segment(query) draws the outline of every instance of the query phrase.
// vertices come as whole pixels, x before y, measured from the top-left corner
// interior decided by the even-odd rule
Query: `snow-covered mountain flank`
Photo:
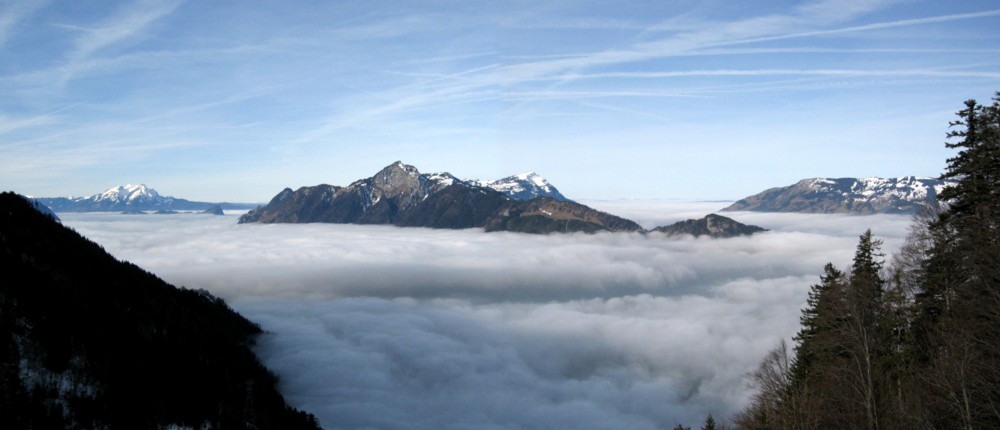
[[[507,195],[512,199],[524,201],[543,196],[552,198],[561,201],[565,201],[569,200],[544,178],[534,172],[528,172],[510,176],[501,179],[493,180],[469,180],[467,182],[473,185],[490,188]]]
[[[722,211],[742,211],[869,214],[883,213],[894,214],[914,214],[929,208],[934,209],[939,208],[937,196],[944,187],[948,186],[948,182],[936,179],[909,176],[897,178],[818,178],[804,179],[791,186],[772,188],[758,194],[744,198],[727,207]]]
[[[254,208],[255,204],[243,203],[222,203],[200,202],[160,195],[156,190],[143,184],[127,184],[107,189],[101,193],[86,197],[71,197],[35,198],[38,202],[47,206],[56,212],[98,212],[113,211],[117,212],[128,211],[190,210],[202,211],[217,205],[225,209],[247,209]]]

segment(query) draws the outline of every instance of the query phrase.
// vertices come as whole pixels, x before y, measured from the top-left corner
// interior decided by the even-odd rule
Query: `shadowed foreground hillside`
[[[192,428],[317,429],[313,416],[289,407],[275,388],[276,377],[265,369],[250,348],[261,329],[206,292],[174,287],[132,264],[118,261],[95,244],[34,209],[26,199],[10,192],[0,194],[0,371],[0,428],[93,428],[148,429],[174,425]]]

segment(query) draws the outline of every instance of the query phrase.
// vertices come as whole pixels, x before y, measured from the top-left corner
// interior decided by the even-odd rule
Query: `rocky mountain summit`
[[[727,238],[743,236],[749,236],[756,233],[768,231],[760,226],[743,224],[730,218],[714,214],[710,214],[700,219],[690,219],[682,221],[666,226],[658,227],[652,230],[652,232],[664,233],[668,235],[691,235],[695,237],[706,236],[714,238]]]
[[[938,209],[937,196],[949,182],[936,179],[909,176],[897,178],[818,178],[804,179],[791,186],[772,188],[755,195],[744,198],[723,209],[725,211],[795,212],[805,213],[845,213],[862,215],[883,213],[890,214],[915,214],[927,209]]]
[[[280,192],[266,205],[255,208],[240,218],[239,223],[308,223],[313,222],[371,224],[455,229],[466,228],[483,228],[489,231],[512,231],[538,233],[588,231],[642,231],[641,227],[634,222],[590,208],[581,204],[547,195],[521,200],[509,193],[499,191],[489,184],[510,183],[510,181],[462,181],[448,173],[421,174],[415,167],[396,161],[371,177],[356,181],[345,187],[324,184],[300,188],[294,191],[288,188]],[[525,179],[544,192],[557,195],[557,190],[539,177],[526,175]],[[516,195],[524,198],[526,194],[516,191]],[[506,187],[511,192],[517,187]]]
[[[87,197],[49,197],[35,198],[36,201],[48,207],[55,212],[128,212],[133,213],[139,211],[202,211],[218,205],[224,209],[236,210],[241,209],[251,209],[257,205],[246,203],[216,203],[192,201],[168,196],[163,196],[154,189],[143,184],[128,184],[110,188],[103,192]]]

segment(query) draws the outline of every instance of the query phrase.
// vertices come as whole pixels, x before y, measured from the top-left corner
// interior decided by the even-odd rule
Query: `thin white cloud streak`
[[[721,69],[717,70],[699,70],[648,72],[614,72],[581,74],[577,73],[555,76],[553,80],[604,79],[614,78],[619,79],[656,79],[680,77],[696,77],[745,76],[755,77],[760,76],[823,76],[846,77],[928,77],[953,78],[1000,79],[1000,72],[958,71],[948,70],[911,69],[889,70],[847,69],[770,69],[748,70]]]
[[[122,7],[93,29],[81,29],[82,33],[75,41],[76,49],[68,55],[71,60],[75,60],[88,57],[92,54],[105,48],[122,42],[138,38],[147,27],[154,22],[170,14],[181,4],[180,0],[161,1],[157,0],[141,0]]]
[[[140,0],[119,7],[101,22],[93,26],[55,25],[79,33],[73,42],[73,49],[65,53],[62,61],[53,67],[34,71],[26,75],[13,77],[16,80],[29,80],[46,84],[56,83],[60,88],[79,75],[106,62],[106,57],[100,57],[101,52],[116,45],[125,45],[141,39],[150,25],[174,12],[181,5],[182,0]]]
[[[985,11],[972,13],[946,15],[931,17],[884,22],[827,30],[814,31],[782,35],[771,36],[733,41],[726,44],[738,44],[755,43],[787,39],[821,36],[886,29],[891,28],[923,25],[962,20],[975,19],[996,16],[1000,16],[1000,10]]]
[[[707,48],[764,41],[769,38],[807,37],[811,33],[773,34],[778,33],[787,33],[803,26],[827,25],[836,22],[850,19],[876,8],[886,2],[865,2],[853,8],[835,7],[815,7],[800,14],[772,15],[722,23],[705,23],[696,31],[686,31],[657,41],[637,43],[625,49],[607,50],[571,58],[525,63],[509,66],[504,75],[508,84],[521,81],[542,79],[569,70],[580,70],[600,66],[635,62],[678,55]],[[835,13],[816,13],[817,10],[835,11]],[[864,30],[860,27],[852,31]],[[850,29],[839,29],[844,32]],[[830,5],[834,3],[823,2]],[[919,24],[914,22],[909,25]]]
[[[939,16],[934,17],[886,22],[828,30],[804,32],[757,37],[750,37],[755,34],[785,32],[786,28],[801,25],[799,20],[784,16],[757,18],[725,24],[711,30],[686,33],[657,41],[638,44],[627,50],[614,52],[604,52],[567,59],[513,66],[531,68],[538,67],[542,70],[575,69],[582,69],[622,62],[631,62],[680,55],[691,55],[706,48],[755,43],[777,40],[839,34],[908,26],[914,26],[958,20],[973,19],[1000,15],[1000,10],[982,12]],[[525,76],[543,76],[548,73],[526,73]],[[569,73],[565,78],[572,79],[574,75]],[[919,71],[931,73],[936,71]]]
[[[384,120],[395,114],[438,106],[495,101],[526,103],[534,101],[575,100],[594,98],[678,98],[712,96],[714,92],[689,89],[672,91],[659,89],[617,90],[559,90],[554,87],[582,79],[658,79],[676,77],[771,77],[778,76],[916,78],[940,78],[997,79],[1000,75],[994,72],[923,69],[882,70],[824,69],[700,70],[659,72],[628,72],[588,73],[584,70],[679,56],[706,55],[721,55],[718,48],[787,39],[800,39],[997,16],[1000,10],[883,22],[825,30],[805,31],[800,29],[832,25],[853,19],[884,6],[887,2],[854,2],[848,8],[841,2],[826,2],[801,8],[795,13],[765,16],[720,23],[704,22],[655,41],[634,43],[626,47],[568,56],[560,55],[540,61],[526,61],[462,73],[449,80],[445,74],[413,84],[377,92],[366,107],[352,113],[331,115],[322,125],[302,134],[297,141],[304,142],[319,140],[343,129]],[[520,89],[523,85],[538,82],[552,82],[548,89]],[[501,58],[515,61],[519,57],[504,57],[501,51]],[[432,82],[446,85],[429,86]],[[389,100],[384,105],[377,100]]]
[[[12,0],[7,2],[5,6],[0,9],[0,51],[4,48],[14,29],[18,25],[25,19],[30,16],[38,10],[46,6],[50,2],[43,0]]]
[[[725,418],[746,401],[747,392],[742,377],[779,338],[793,335],[809,284],[817,282],[823,263],[848,264],[861,229],[870,225],[887,240],[886,250],[892,253],[905,233],[907,217],[853,217],[816,215],[735,213],[735,217],[775,230],[755,237],[720,240],[615,234],[545,236],[349,225],[235,225],[235,216],[76,214],[60,214],[64,222],[117,256],[133,262],[177,285],[209,289],[269,331],[258,346],[263,361],[280,375],[282,391],[293,404],[315,413],[327,428],[432,429],[549,428],[670,428],[678,422],[695,426],[708,412]],[[640,214],[643,224],[701,216],[724,203],[606,202],[600,208],[626,216]]]
[[[40,126],[51,123],[53,120],[50,115],[45,115],[27,118],[19,118],[15,119],[0,115],[0,136],[16,130]]]
[[[86,103],[87,102],[78,102],[60,108],[44,114],[32,117],[12,119],[0,114],[0,135],[12,132],[20,129],[36,127],[51,124],[57,122],[56,115],[62,112],[69,110]],[[0,144],[0,146],[9,149],[13,146],[7,142],[6,144]]]

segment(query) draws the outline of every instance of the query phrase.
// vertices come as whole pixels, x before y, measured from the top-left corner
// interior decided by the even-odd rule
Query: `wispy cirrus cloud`
[[[427,74],[399,72],[415,80],[411,83],[375,92],[365,99],[371,104],[348,114],[335,113],[320,126],[302,135],[298,141],[315,139],[354,125],[388,119],[397,114],[447,104],[489,102],[527,103],[532,101],[579,100],[598,98],[682,98],[712,96],[719,92],[710,88],[578,88],[571,86],[584,79],[617,82],[621,80],[657,80],[692,77],[711,78],[776,78],[799,77],[828,78],[886,78],[997,79],[1000,74],[994,71],[927,68],[882,69],[875,68],[837,69],[832,68],[706,69],[629,71],[604,71],[608,69],[627,69],[654,61],[676,57],[746,55],[766,53],[776,55],[810,52],[874,53],[887,52],[906,53],[909,49],[858,49],[737,47],[784,40],[823,38],[854,33],[1000,16],[1000,10],[878,22],[860,25],[843,25],[896,2],[890,1],[831,2],[813,3],[787,12],[727,21],[716,21],[692,18],[681,25],[673,21],[649,28],[633,43],[589,53],[552,53],[541,57],[510,55],[501,50],[496,57],[504,62],[454,73]],[[585,19],[568,22],[567,27],[616,27],[624,24],[620,22],[599,23]],[[504,23],[510,27],[544,25],[529,20],[524,23]],[[789,89],[799,88],[806,83],[796,82]],[[757,85],[774,89],[774,82]]]
[[[50,1],[42,0],[10,0],[0,7],[0,50],[3,49],[15,27],[21,24],[23,20],[47,5]]]
[[[127,46],[142,40],[152,24],[171,14],[181,5],[183,0],[138,0],[118,7],[103,19],[96,23],[76,24],[50,24],[56,27],[75,33],[76,37],[72,41],[72,48],[62,53],[62,59],[47,69],[34,70],[26,75],[56,76],[54,80],[60,86],[64,85],[78,74],[98,66],[107,61],[108,56],[101,56],[103,52],[120,45]]]
[[[134,40],[141,37],[142,33],[149,25],[173,12],[182,2],[181,0],[140,0],[123,6],[92,28],[77,28],[80,33],[75,42],[75,50],[69,53],[68,58],[75,59],[88,57],[94,53],[110,46],[126,41]]]

